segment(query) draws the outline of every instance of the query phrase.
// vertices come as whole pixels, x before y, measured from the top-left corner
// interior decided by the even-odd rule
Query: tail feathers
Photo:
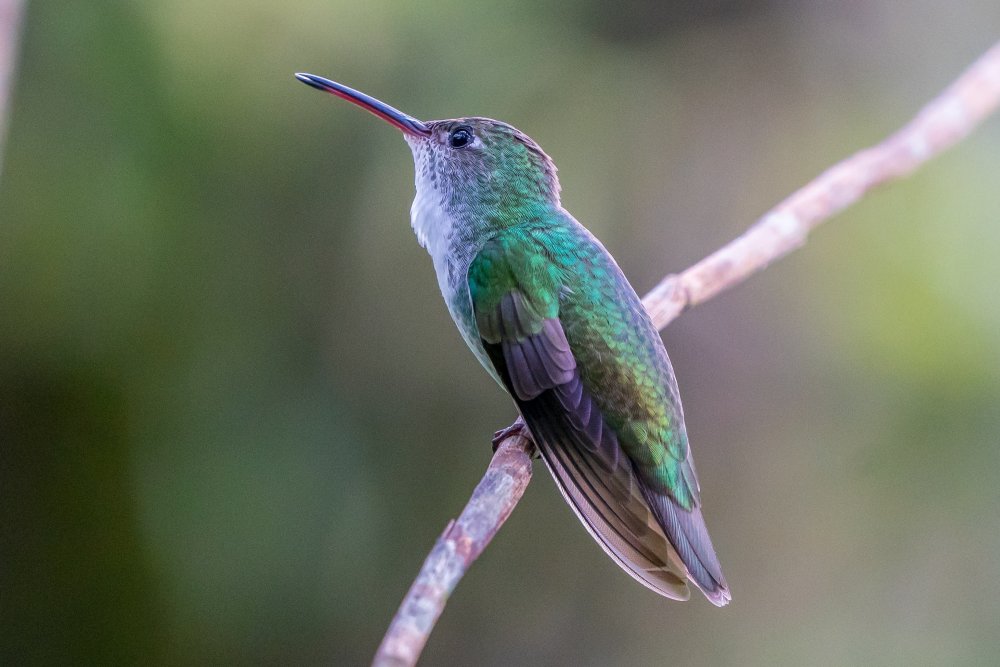
[[[620,448],[615,432],[607,426],[586,390],[580,393],[579,403],[571,413],[562,402],[562,394],[571,391],[573,382],[528,401],[519,401],[519,407],[548,467],[563,495],[590,533],[615,562],[642,584],[668,598],[686,601],[690,595],[687,580],[691,580],[714,605],[723,606],[729,602],[730,594],[713,548],[699,507],[687,510],[675,504],[671,497],[649,490]]]
[[[563,496],[592,536],[618,565],[643,585],[668,598],[679,600],[689,600],[690,592],[686,583],[687,573],[683,564],[672,549],[654,517],[649,511],[637,488],[632,493],[620,494],[621,485],[612,482],[604,475],[599,475],[573,450],[555,445],[540,435],[536,440],[540,446],[543,458]]]
[[[731,599],[731,595],[710,537],[700,507],[696,506],[689,510],[680,507],[670,497],[646,492],[647,499],[680,559],[685,565],[690,578],[713,604],[724,607]]]

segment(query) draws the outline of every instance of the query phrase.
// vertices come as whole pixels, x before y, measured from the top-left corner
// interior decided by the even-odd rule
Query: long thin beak
[[[317,89],[333,94],[361,107],[397,127],[405,133],[415,136],[429,136],[431,132],[430,128],[424,123],[370,96],[346,86],[315,75],[304,73],[296,73],[295,77],[304,83]]]

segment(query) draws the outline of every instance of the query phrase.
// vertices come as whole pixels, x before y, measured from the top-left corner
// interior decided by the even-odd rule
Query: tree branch
[[[380,667],[415,664],[449,596],[472,562],[476,560],[511,513],[523,494],[531,478],[534,443],[520,433],[504,439],[458,520],[450,522],[435,544],[397,613],[375,657],[374,664]]]
[[[975,61],[953,84],[921,110],[906,126],[875,146],[859,152],[832,167],[764,215],[742,235],[681,273],[668,275],[642,300],[658,329],[662,329],[689,307],[697,305],[736,285],[803,244],[812,229],[854,203],[875,186],[904,177],[969,134],[1000,105],[1000,42]],[[526,436],[519,433],[506,437],[499,446],[483,478],[457,521],[451,523],[437,542],[398,611],[374,659],[375,666],[415,664],[449,596],[466,570],[491,540],[520,499],[530,479],[534,445]]]
[[[9,111],[9,100],[13,86],[14,72],[24,4],[23,0],[0,0],[0,174],[2,174],[3,159],[7,122]]]

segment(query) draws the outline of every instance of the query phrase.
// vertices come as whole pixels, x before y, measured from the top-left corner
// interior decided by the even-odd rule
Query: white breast
[[[431,255],[439,286],[450,314],[455,322],[464,340],[480,361],[498,383],[502,384],[481,344],[473,316],[467,276],[473,253],[460,251],[454,247],[452,236],[458,223],[442,208],[438,194],[432,189],[422,189],[418,184],[417,193],[411,207],[411,224],[419,242]]]

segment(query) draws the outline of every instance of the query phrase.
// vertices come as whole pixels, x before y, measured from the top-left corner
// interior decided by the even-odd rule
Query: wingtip
[[[729,604],[732,598],[730,590],[726,587],[722,587],[712,592],[705,592],[706,598],[713,604],[718,607],[723,607]]]

